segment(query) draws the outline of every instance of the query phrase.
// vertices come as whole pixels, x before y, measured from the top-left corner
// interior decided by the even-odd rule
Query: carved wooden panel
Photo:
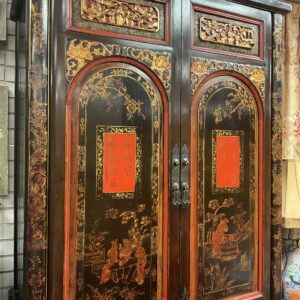
[[[258,20],[248,18],[215,10],[205,7],[193,5],[193,21],[192,25],[193,29],[193,47],[197,49],[218,53],[232,55],[238,54],[238,56],[257,59],[263,59],[264,52],[263,49],[264,38],[263,33],[263,22]]]
[[[79,31],[111,36],[121,38],[138,40],[163,44],[169,43],[169,1],[155,1],[137,0],[133,1],[121,0],[112,1],[106,0],[101,1],[93,0],[69,0],[70,4],[70,20],[69,29]]]
[[[262,266],[260,251],[261,226],[260,222],[261,184],[259,180],[261,169],[259,162],[261,155],[261,142],[262,132],[258,122],[262,118],[260,100],[258,94],[254,95],[242,81],[232,76],[219,75],[206,82],[195,94],[192,111],[192,132],[197,136],[197,140],[192,140],[192,174],[199,174],[192,176],[192,191],[191,222],[198,225],[192,230],[191,243],[192,250],[191,255],[191,276],[198,278],[192,281],[192,299],[210,299],[220,299],[229,296],[235,296],[258,292],[260,288],[260,278],[258,274]]]
[[[69,171],[67,185],[69,191],[67,211],[73,212],[67,231],[72,236],[66,260],[70,263],[66,272],[66,278],[70,283],[70,299],[93,299],[97,297],[105,299],[161,299],[167,279],[163,270],[167,268],[167,246],[164,242],[167,236],[168,212],[164,203],[167,191],[164,182],[163,164],[167,158],[163,148],[167,141],[167,122],[166,108],[162,96],[153,81],[142,71],[128,63],[118,62],[99,64],[97,62],[85,68],[83,78],[76,77],[70,88],[69,101],[70,107],[67,128],[68,150],[67,154],[72,164],[67,167]]]
[[[156,32],[159,30],[159,10],[154,6],[145,5],[123,0],[115,1],[111,1],[105,0],[100,2],[93,0],[81,0],[81,15],[82,19],[93,22],[102,24],[113,25],[128,28],[134,28],[145,31]]]

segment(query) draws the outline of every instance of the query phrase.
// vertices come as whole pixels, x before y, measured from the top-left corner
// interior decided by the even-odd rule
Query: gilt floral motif
[[[169,93],[171,89],[171,54],[167,52],[162,52],[154,51],[146,49],[138,49],[131,47],[125,47],[125,55],[133,58],[137,60],[142,62],[151,68],[158,76],[162,82],[167,92]]]
[[[76,40],[71,40],[68,46],[66,64],[67,62],[67,71],[66,76],[68,81],[71,82],[73,77],[88,63],[98,58],[115,55],[119,55],[121,53],[121,49],[118,45],[114,45],[104,44],[100,42],[94,42],[85,40],[81,40],[75,39]]]
[[[143,63],[152,69],[160,79],[167,92],[170,93],[171,87],[171,54],[167,52],[154,51],[147,49],[140,49],[132,47],[124,47],[123,49],[118,45],[104,44],[100,42],[95,42],[75,39],[70,41],[67,51],[67,65],[66,63],[67,71],[66,76],[68,81],[71,82],[75,75],[85,66],[90,62],[98,58],[123,54],[125,56],[133,58]]]
[[[230,70],[238,72],[250,79],[254,84],[260,94],[262,100],[264,101],[265,97],[265,69],[262,67],[250,65],[233,63],[226,62],[214,60],[210,60],[202,58],[197,57],[193,57],[191,61],[191,80],[192,90],[193,94],[194,94],[200,83],[209,75],[217,71],[224,70]]]

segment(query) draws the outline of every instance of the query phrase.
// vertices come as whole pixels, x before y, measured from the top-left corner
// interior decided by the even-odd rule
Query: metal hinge
[[[185,206],[190,204],[190,164],[189,157],[190,155],[188,147],[184,144],[181,150],[181,204]]]
[[[177,144],[173,149],[172,154],[172,205],[176,207],[190,205],[190,174],[189,149],[185,144],[180,151],[180,150]]]

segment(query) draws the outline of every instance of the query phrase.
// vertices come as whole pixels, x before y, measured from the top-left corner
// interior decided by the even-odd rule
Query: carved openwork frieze
[[[159,10],[154,6],[139,4],[127,1],[115,1],[105,0],[101,1],[93,0],[82,0],[81,5],[81,17],[85,20],[99,23],[124,27],[153,32],[157,32],[159,29]]]
[[[220,44],[227,45],[249,49],[253,49],[255,45],[256,41],[255,33],[254,29],[247,27],[239,25],[233,22],[223,22],[215,19],[211,17],[210,18],[206,17],[200,17],[200,39],[204,41]]]
[[[193,36],[192,47],[196,49],[205,50],[205,51],[229,55],[236,55],[247,58],[256,59],[263,59],[264,51],[263,44],[264,46],[263,35],[264,28],[263,24],[260,20],[252,19],[227,12],[216,10],[201,6],[193,5],[193,19],[192,24]]]
[[[169,44],[170,31],[169,24],[170,1],[164,0],[154,0],[150,1],[146,0],[88,0],[69,0],[70,6],[69,25],[68,29],[74,31],[85,32],[124,39],[142,41],[159,44]]]

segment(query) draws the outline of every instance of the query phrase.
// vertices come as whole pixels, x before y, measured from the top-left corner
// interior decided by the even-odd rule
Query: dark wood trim
[[[66,99],[65,60],[65,42],[66,38],[65,31],[66,26],[64,16],[66,16],[66,5],[65,1],[51,1],[51,11],[49,19],[51,22],[51,38],[49,46],[50,64],[51,69],[50,86],[50,122],[49,167],[49,219],[48,232],[49,236],[48,265],[47,292],[49,300],[53,300],[62,299],[63,293],[63,272],[62,272],[64,260],[64,244],[63,240],[64,234],[64,209],[65,167],[64,161],[65,157],[65,105]]]
[[[204,51],[224,55],[235,56],[241,58],[257,60],[264,61],[264,21],[257,19],[243,16],[236,14],[214,9],[207,7],[195,4],[193,4],[192,7],[191,18],[192,22],[191,31],[192,29],[191,36],[191,41],[192,43],[191,48],[195,50]],[[205,12],[210,14],[227,18],[234,20],[245,22],[255,25],[259,26],[259,55],[252,55],[229,51],[222,50],[218,49],[213,49],[205,47],[195,46],[194,43],[194,35],[193,31],[194,21],[194,16],[193,11]]]
[[[292,5],[289,4],[278,0],[232,0],[232,2],[234,2],[247,5],[252,7],[269,11],[275,13],[279,13],[284,14],[289,13],[292,9]]]
[[[72,7],[72,0],[68,0],[68,14],[67,21],[68,23],[67,30],[71,31],[97,35],[109,37],[119,39],[123,39],[141,42],[147,43],[151,43],[161,45],[170,45],[170,22],[171,10],[170,1],[160,0],[155,1],[160,3],[165,4],[165,29],[164,33],[165,37],[164,40],[147,38],[131,35],[119,33],[100,30],[86,28],[77,26],[73,26]]]

